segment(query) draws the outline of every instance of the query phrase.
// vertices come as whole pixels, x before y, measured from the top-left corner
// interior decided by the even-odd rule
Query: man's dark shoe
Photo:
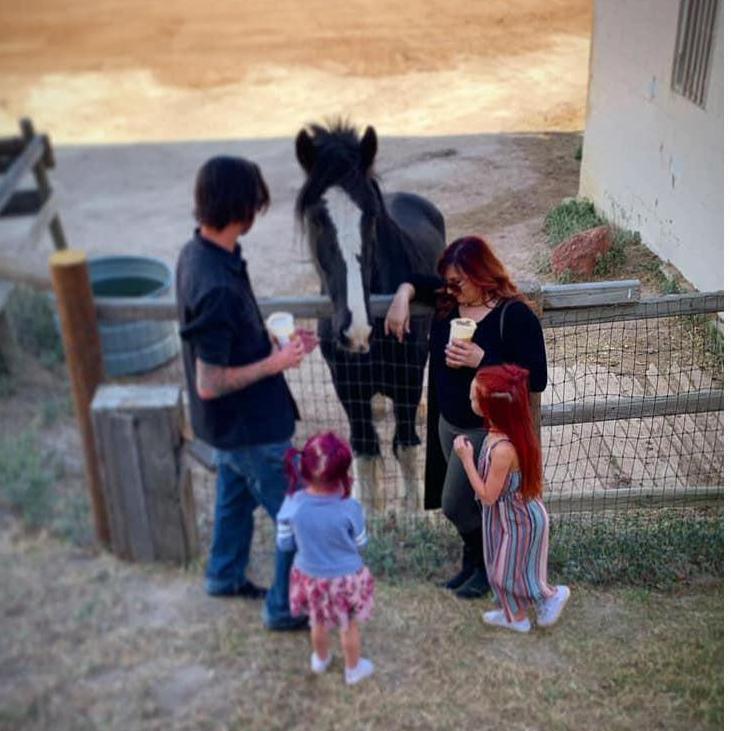
[[[208,592],[211,596],[223,598],[239,598],[259,600],[265,597],[267,593],[267,589],[259,586],[246,579],[245,583],[235,588],[214,592]]]
[[[478,568],[473,573],[454,593],[458,597],[462,599],[475,599],[484,597],[490,592],[490,586],[484,568]]]
[[[274,631],[292,631],[307,630],[309,627],[309,621],[307,616],[296,616],[278,620],[274,622],[264,619],[264,625],[267,630]]]

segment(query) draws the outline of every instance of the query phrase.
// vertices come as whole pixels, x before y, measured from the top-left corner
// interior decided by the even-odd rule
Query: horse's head
[[[372,166],[377,148],[376,130],[369,126],[360,140],[352,127],[337,123],[328,129],[315,125],[302,129],[296,139],[297,158],[307,177],[297,199],[297,215],[305,227],[310,248],[324,290],[329,294],[334,307],[333,322],[334,333],[341,347],[353,352],[368,352],[372,323],[369,304],[370,285],[375,245],[376,221],[381,209],[381,199],[372,177]]]

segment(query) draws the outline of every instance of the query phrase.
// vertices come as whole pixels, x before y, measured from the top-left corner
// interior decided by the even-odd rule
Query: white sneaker
[[[360,658],[357,664],[354,668],[345,668],[345,682],[349,685],[353,685],[368,677],[374,673],[374,664],[369,660],[364,658]]]
[[[321,674],[325,672],[328,668],[331,663],[332,659],[332,653],[329,654],[326,659],[322,660],[318,656],[314,651],[311,655],[310,665],[312,672],[316,674]]]
[[[559,585],[554,596],[543,601],[541,605],[537,607],[536,614],[537,624],[541,627],[548,627],[554,625],[558,620],[570,596],[570,590],[568,586],[563,585]]]
[[[521,620],[510,622],[507,618],[503,610],[493,610],[485,612],[482,616],[483,620],[487,625],[508,629],[525,634],[531,630],[531,622],[527,617]]]

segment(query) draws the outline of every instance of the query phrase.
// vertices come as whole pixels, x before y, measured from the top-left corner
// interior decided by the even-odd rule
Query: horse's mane
[[[344,119],[337,118],[326,121],[325,126],[313,123],[306,126],[316,151],[316,161],[297,197],[295,210],[299,221],[303,220],[306,209],[315,203],[330,186],[338,185],[346,189],[363,188],[363,183],[374,178],[371,170],[364,170],[361,164],[360,142],[356,127]]]

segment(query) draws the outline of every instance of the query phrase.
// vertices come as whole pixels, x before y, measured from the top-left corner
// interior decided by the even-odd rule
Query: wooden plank
[[[545,405],[541,411],[541,422],[543,426],[557,426],[565,424],[594,422],[636,418],[647,418],[672,415],[723,411],[723,390],[710,390],[706,391],[695,391],[672,395],[651,397],[629,398],[618,398],[587,401],[575,403]]]
[[[45,167],[52,167],[54,163],[49,140],[47,136],[40,137],[43,148],[43,158],[33,165],[33,173],[40,192],[45,200],[50,199],[52,192],[52,188]],[[50,220],[49,226],[55,249],[59,251],[68,248],[67,242],[59,216],[55,214]],[[21,120],[20,125],[23,136],[28,143],[34,139],[39,139],[36,135],[31,121],[26,118]]]
[[[133,560],[160,560],[187,564],[198,552],[197,527],[191,483],[184,478],[182,424],[182,388],[177,385],[103,385],[98,390],[93,403],[94,416],[103,454],[105,486],[114,515],[112,549],[120,556]]]
[[[0,156],[9,156],[16,157],[23,149],[25,145],[25,141],[23,137],[19,136],[14,136],[12,137],[6,137],[0,138]]]
[[[613,281],[578,283],[559,285],[543,285],[542,289],[544,310],[555,309],[592,307],[601,305],[628,304],[640,301],[640,280],[620,280]]]
[[[31,215],[35,214],[41,209],[43,202],[43,198],[39,191],[35,189],[30,189],[26,190],[19,190],[13,193],[10,199],[0,213],[0,217],[5,217]]]
[[[543,328],[563,327],[597,323],[647,319],[685,315],[718,313],[724,311],[724,296],[723,291],[706,293],[691,293],[650,298],[628,305],[599,306],[574,310],[566,309],[545,311],[542,320]]]
[[[120,472],[116,477],[117,486],[122,490],[120,502],[123,506],[123,514],[124,523],[116,526],[118,533],[125,532],[123,544],[128,545],[130,559],[136,561],[152,561],[156,555],[146,497],[146,490],[142,465],[142,455],[144,450],[140,449],[140,441],[137,434],[136,416],[134,414],[114,412],[108,415],[114,431],[114,441],[106,446],[115,453],[115,463]]]
[[[25,174],[31,171],[41,158],[44,151],[43,142],[40,137],[34,137],[25,148],[19,157],[17,157],[0,182],[0,210],[2,210],[10,199]]]
[[[552,494],[548,489],[542,497],[551,515],[586,512],[594,514],[606,511],[623,511],[633,508],[651,508],[697,506],[709,504],[717,504],[723,501],[723,486],[688,487],[679,486],[670,488],[621,488],[567,496],[559,494]]]
[[[545,300],[542,321],[545,328],[684,315],[723,312],[723,291],[709,293],[691,293],[653,298],[627,305],[600,305],[579,308],[551,310]],[[133,298],[96,298],[97,314],[106,320],[121,321],[140,319],[163,320],[175,320],[177,315],[174,299],[165,298],[143,301]],[[273,311],[284,310],[291,312],[299,319],[314,319],[331,316],[332,305],[328,297],[320,295],[266,298],[259,301],[260,310],[265,317]],[[371,308],[374,316],[383,316],[391,303],[392,295],[373,295],[371,299]],[[414,303],[412,307],[412,314],[416,316],[433,313],[431,308]]]
[[[170,412],[175,409],[166,408],[152,411],[148,410],[143,416],[136,416],[136,426],[138,442],[142,447],[139,453],[149,525],[156,559],[186,562],[188,554],[181,518],[181,510],[178,489],[180,485],[179,474],[179,454],[181,443],[180,430],[175,428],[175,421]]]
[[[182,529],[184,534],[184,540],[187,552],[184,558],[186,565],[200,554],[200,543],[197,524],[195,498],[193,488],[193,472],[183,464],[180,474],[179,491]]]
[[[12,165],[14,161],[22,152],[25,146],[25,140],[21,137],[13,137],[11,138],[4,138],[0,139],[0,174],[4,174]]]
[[[211,447],[197,438],[194,438],[186,444],[186,451],[196,462],[208,470],[213,472],[217,469],[217,465],[215,457],[215,450]]]
[[[113,548],[120,557],[130,559],[129,547],[126,542],[126,533],[124,529],[125,517],[124,505],[122,501],[122,483],[124,479],[124,466],[117,463],[115,450],[111,448],[115,438],[115,427],[108,418],[104,418],[96,412],[92,411],[96,452],[98,459],[98,467],[101,477],[107,534],[106,544],[108,548]]]
[[[23,250],[35,247],[58,214],[56,196],[52,193],[41,209],[33,222],[29,231],[24,238],[21,245]]]

